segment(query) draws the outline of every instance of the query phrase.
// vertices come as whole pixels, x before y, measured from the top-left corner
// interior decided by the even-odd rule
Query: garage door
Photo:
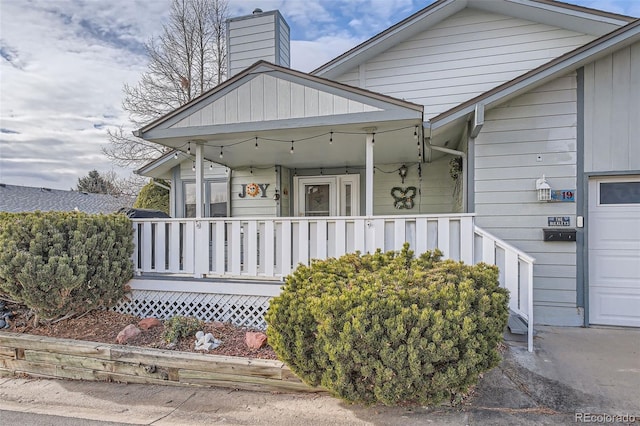
[[[592,179],[590,182],[589,193],[589,279],[590,323],[595,324],[629,326],[640,327],[640,176]]]

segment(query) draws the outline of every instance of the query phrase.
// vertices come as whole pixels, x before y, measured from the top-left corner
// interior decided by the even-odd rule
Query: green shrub
[[[163,337],[166,342],[174,342],[184,338],[195,338],[196,331],[203,330],[204,322],[194,317],[175,316],[164,323],[164,332]]]
[[[170,213],[170,192],[168,189],[158,186],[152,180],[142,187],[134,203],[133,207],[136,208],[150,209],[162,211],[168,214]],[[164,185],[170,185],[166,181],[160,180],[158,182]]]
[[[124,286],[132,276],[133,230],[130,220],[122,214],[92,215],[76,212],[37,212],[33,213],[0,213],[0,291],[33,310],[39,317],[54,318],[73,313],[79,314],[96,308],[113,306],[124,297]]]
[[[394,404],[401,403],[434,404],[463,392],[478,381],[479,374],[497,365],[500,358],[497,347],[508,318],[508,292],[498,286],[498,268],[484,264],[471,266],[449,260],[441,261],[439,252],[427,252],[416,259],[406,245],[401,252],[376,253],[372,255],[349,254],[337,259],[314,261],[310,267],[300,265],[288,278],[281,294],[272,300],[266,316],[269,343],[278,355],[303,381],[312,386],[321,385],[335,395],[352,402]]]

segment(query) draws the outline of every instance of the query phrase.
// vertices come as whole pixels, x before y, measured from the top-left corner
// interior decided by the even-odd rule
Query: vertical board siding
[[[585,66],[584,78],[585,84],[584,92],[585,128],[585,172],[640,170],[640,139],[637,135],[640,121],[640,41]]]
[[[533,22],[473,9],[465,9],[425,31],[391,48],[365,63],[363,69],[366,89],[411,101],[425,106],[425,119],[429,119],[460,103],[491,89],[594,39],[596,37]],[[354,74],[359,71],[353,70],[338,78],[339,82],[361,86]]]
[[[208,104],[171,126],[173,128],[181,128],[195,126],[202,126],[270,120],[336,115],[369,111],[379,111],[380,108],[323,91],[317,89],[264,74],[259,74],[230,92]]]
[[[572,74],[559,78],[487,112],[483,129],[475,141],[475,207],[477,225],[535,258],[534,275],[534,301],[537,307],[545,306],[545,312],[556,312],[550,315],[562,316],[568,307],[576,308],[576,244],[572,242],[544,242],[542,229],[548,227],[547,216],[570,216],[571,226],[575,227],[576,203],[538,203],[534,182],[544,174],[552,189],[576,189],[576,133],[577,115],[576,92],[576,74]],[[482,249],[486,260],[493,260],[493,256],[505,255]],[[537,322],[545,322],[545,315],[540,315]],[[514,270],[504,270],[502,274],[514,274]],[[558,285],[556,281],[562,281],[571,285]],[[567,317],[566,322],[573,321]]]

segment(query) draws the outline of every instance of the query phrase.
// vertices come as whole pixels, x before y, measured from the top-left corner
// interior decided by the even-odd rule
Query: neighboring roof
[[[154,129],[173,124],[195,109],[199,108],[200,104],[206,100],[213,99],[217,96],[221,96],[243,84],[253,75],[267,73],[277,73],[281,76],[288,77],[298,81],[303,81],[307,83],[330,91],[350,94],[355,98],[370,100],[375,103],[385,103],[395,107],[422,113],[424,106],[371,91],[351,86],[277,65],[261,60],[237,75],[204,93],[198,97],[178,108],[168,113],[138,130],[134,131],[134,135],[146,139],[145,134]]]
[[[631,23],[563,55],[520,76],[436,116],[431,119],[432,128],[441,127],[453,121],[473,112],[477,104],[482,104],[489,108],[527,91],[550,80],[575,70],[604,56],[631,44],[640,41],[640,18]]]
[[[331,78],[335,78],[369,59],[423,31],[428,29],[467,7],[484,10],[542,23],[597,36],[601,36],[634,20],[630,17],[551,0],[439,0],[428,6],[314,70],[310,74]]]
[[[93,194],[82,192],[12,185],[0,184],[0,211],[9,212],[58,211],[79,211],[92,214],[116,212],[122,208],[131,206],[133,200],[127,197],[119,197],[102,194]]]

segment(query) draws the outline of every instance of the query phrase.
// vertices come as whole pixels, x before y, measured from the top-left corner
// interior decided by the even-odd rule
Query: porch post
[[[365,190],[366,212],[366,216],[373,216],[373,193],[374,171],[374,144],[375,128],[366,130],[369,132],[366,136],[366,146],[365,150],[366,156],[366,168],[365,172],[366,180]]]
[[[203,191],[203,145],[197,142],[195,152],[196,156],[195,165],[195,169],[196,177],[195,175],[196,193],[196,218],[201,218],[204,216],[203,207],[204,196]]]
[[[208,224],[198,220],[203,218],[204,214],[203,207],[204,196],[203,191],[203,143],[197,143],[195,150],[196,158],[195,162],[196,184],[196,219],[194,233],[194,251],[193,255],[194,269],[194,278],[202,278],[208,272],[208,257],[209,253],[208,238]]]

